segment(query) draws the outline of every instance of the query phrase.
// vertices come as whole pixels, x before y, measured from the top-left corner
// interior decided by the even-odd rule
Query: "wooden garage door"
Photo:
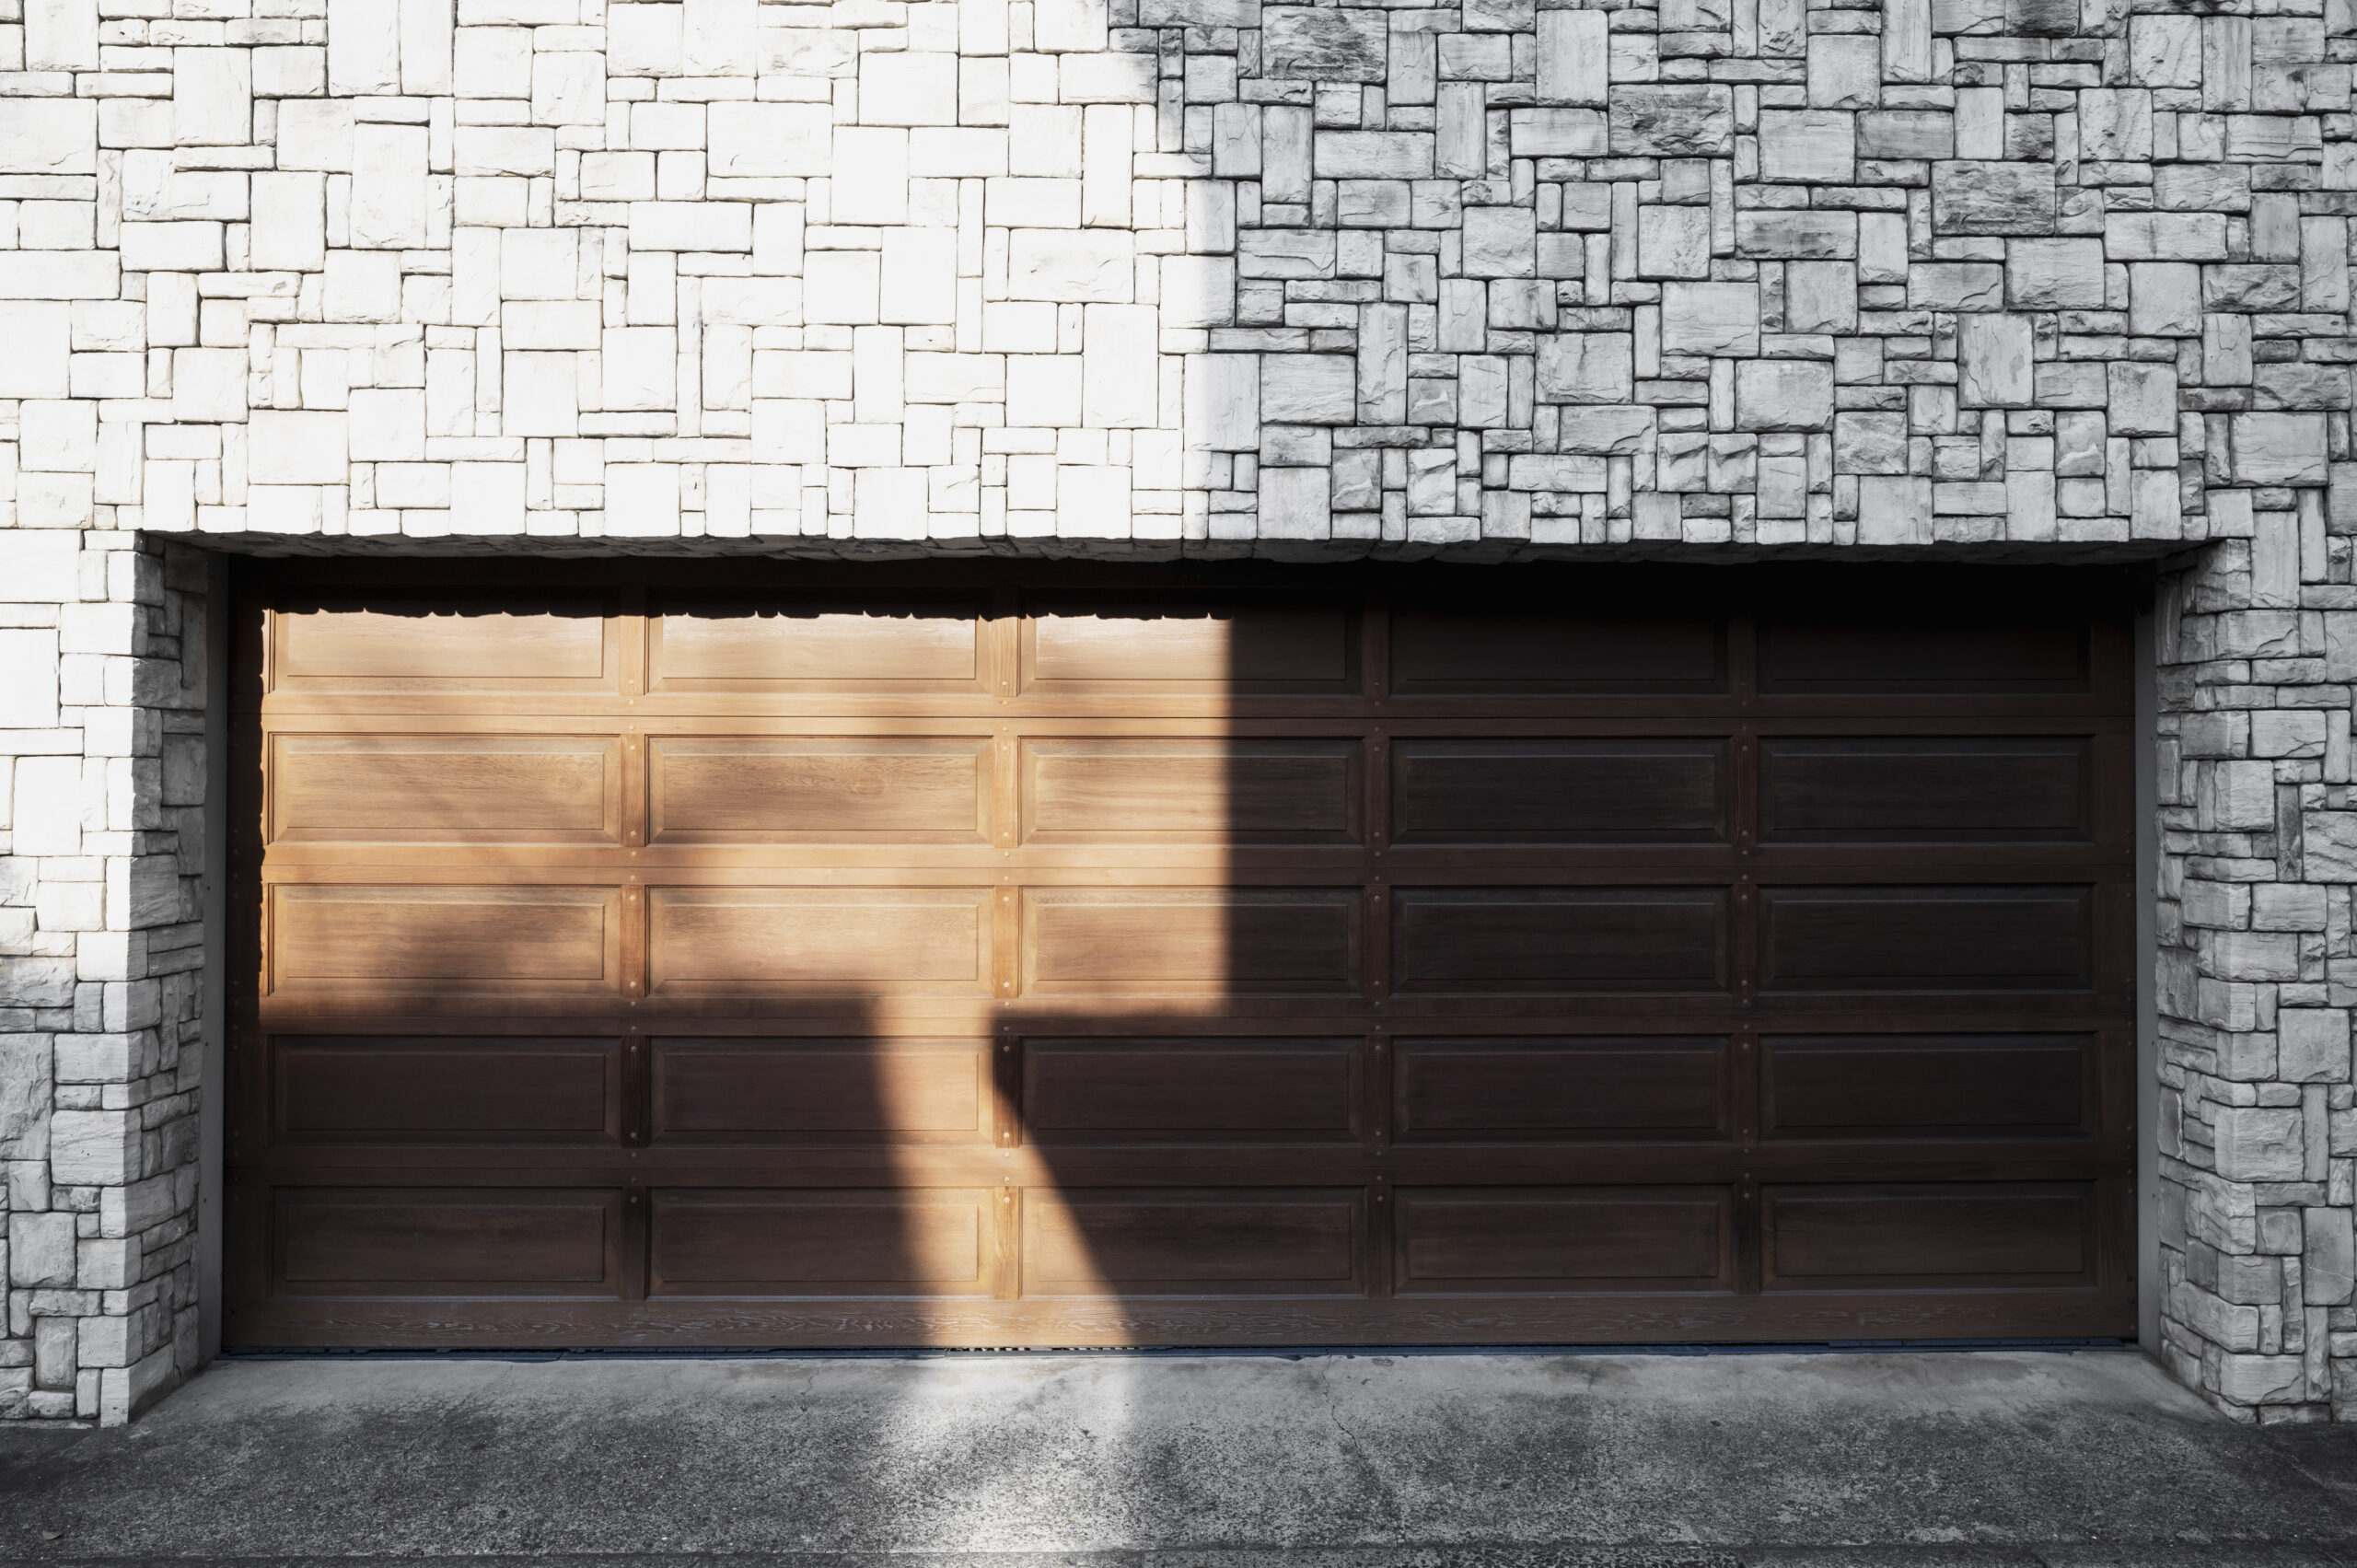
[[[506,577],[474,563],[282,565],[253,577],[241,618],[240,998],[232,1054],[232,1344],[1033,1345],[1645,1342],[2108,1335],[2132,1333],[2130,671],[2117,576],[2028,573],[1500,568],[1110,571],[985,562],[918,569],[579,563]]]

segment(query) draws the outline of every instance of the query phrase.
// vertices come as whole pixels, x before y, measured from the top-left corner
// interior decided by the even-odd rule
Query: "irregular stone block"
[[[2012,308],[2028,309],[2103,309],[2107,301],[2104,251],[2100,239],[2089,238],[2017,239],[2008,242],[2006,253],[2006,300]]]
[[[1855,213],[1777,210],[1739,212],[1736,215],[1736,251],[1739,256],[1761,259],[1854,259],[1858,252],[1858,224]]]
[[[2232,1181],[2292,1181],[2301,1179],[2305,1170],[2305,1140],[2302,1113],[2297,1109],[2258,1107],[2220,1107],[2215,1113],[2213,1130],[2217,1174]]]
[[[1260,0],[1140,0],[1138,15],[1140,26],[1155,27],[1251,28],[1261,26],[1262,6]]]
[[[716,102],[707,107],[709,170],[714,176],[760,178],[816,176],[830,172],[832,144],[832,116],[826,104],[751,102]]]
[[[1848,184],[1855,179],[1856,146],[1852,114],[1822,110],[1761,111],[1759,127],[1761,178],[1773,181]]]
[[[1428,179],[1434,172],[1434,136],[1422,132],[1374,132],[1318,131],[1314,137],[1314,168],[1319,179]]]
[[[97,104],[87,99],[0,97],[0,172],[51,175],[94,174],[97,170]]]
[[[1509,116],[1509,145],[1515,157],[1593,157],[1605,156],[1608,149],[1608,118],[1598,110],[1578,108],[1515,109]],[[1560,12],[1549,16],[1583,16],[1601,13]]]
[[[1830,364],[1814,361],[1749,361],[1736,366],[1736,418],[1738,428],[1755,431],[1819,431],[1831,429],[1833,410],[1833,372]]]
[[[1541,103],[1599,106],[1607,104],[1609,49],[1607,14],[1598,10],[1556,9],[1537,16],[1538,43],[1537,95]]]
[[[1935,164],[1933,173],[1933,210],[1934,233],[1945,235],[2038,236],[2054,232],[2057,206],[2054,168],[2049,163],[1956,161]]]
[[[2285,1009],[2278,1015],[2278,1055],[2280,1074],[2284,1081],[2298,1083],[2348,1083],[2352,1067],[2349,1013],[2343,1009]]]
[[[2234,414],[2231,421],[2231,447],[2235,479],[2243,483],[2309,486],[2324,485],[2328,478],[2325,416],[2317,413],[2252,412]]]
[[[1388,71],[1387,13],[1377,9],[1312,6],[1268,6],[1261,14],[1263,67],[1270,77],[1339,82],[1381,82]]]
[[[1565,453],[1601,455],[1625,455],[1639,452],[1655,433],[1656,412],[1649,407],[1571,407],[1563,408],[1560,421],[1559,448]]]
[[[1855,149],[1857,157],[1881,160],[1939,161],[1956,157],[1955,120],[1952,113],[1923,110],[1881,110],[1856,116]]]
[[[1733,108],[1729,88],[1713,85],[1621,85],[1610,89],[1608,110],[1612,152],[1620,156],[1655,157],[1723,157],[1732,152]]]
[[[1758,285],[1742,283],[1669,283],[1662,289],[1662,346],[1664,353],[1752,356],[1759,352]]]
[[[2027,317],[1978,314],[1960,317],[1957,324],[1958,400],[1968,406],[2022,407],[2032,403],[2034,392],[2032,364],[2034,338],[2032,324]]]
[[[72,1287],[75,1282],[75,1225],[73,1213],[10,1214],[7,1223],[7,1280],[16,1288]]]
[[[1345,424],[1353,423],[1357,416],[1357,367],[1352,357],[1331,354],[1272,354],[1261,357],[1259,400],[1261,420],[1274,424]]]
[[[1559,332],[1539,340],[1536,376],[1538,395],[1543,401],[1576,403],[1626,403],[1633,394],[1632,337],[1627,333],[1596,332]]]

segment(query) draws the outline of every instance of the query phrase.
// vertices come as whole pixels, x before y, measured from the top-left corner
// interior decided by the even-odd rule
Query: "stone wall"
[[[2160,712],[2159,1033],[2163,1354],[2175,1372],[2232,1411],[2270,1420],[2357,1415],[2357,1304],[2352,1304],[2352,1173],[2357,1167],[2357,1111],[2351,1110],[2350,1007],[2357,1002],[2357,936],[2352,936],[2351,882],[2357,882],[2357,790],[2351,787],[2351,682],[2357,681],[2357,588],[2351,587],[2350,539],[2357,516],[2328,517],[2319,492],[2211,492],[2212,505],[2254,505],[2251,536],[2221,541],[2190,571],[2164,580],[2159,597]]]
[[[207,607],[202,554],[118,531],[5,534],[11,570],[0,584],[0,736],[14,754],[0,877],[0,1179],[5,1179],[6,1326],[0,1342],[0,1416],[123,1418],[195,1364],[198,1336],[196,1200]]]
[[[191,1242],[201,697],[193,569],[165,540],[226,548],[1348,554],[2173,556],[2161,616],[2165,1312],[2171,1365],[2230,1410],[2275,1416],[2357,1411],[2348,1010],[2357,993],[2349,682],[2357,679],[2357,468],[2350,449],[2351,217],[2357,215],[2351,0],[1667,0],[1653,5],[1265,6],[1259,0],[0,0],[0,779],[13,779],[0,871],[0,1159],[10,1178],[0,1413],[121,1417],[193,1365]]]

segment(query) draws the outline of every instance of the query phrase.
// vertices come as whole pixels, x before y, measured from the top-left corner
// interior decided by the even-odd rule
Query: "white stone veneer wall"
[[[193,1365],[202,726],[201,559],[169,540],[226,548],[1349,554],[2176,556],[2161,596],[2164,1301],[2170,1363],[2227,1409],[2269,1419],[2357,1412],[2349,1007],[2357,1003],[2350,683],[2357,679],[2357,468],[2350,447],[2351,217],[2357,215],[2351,0],[1666,0],[1651,5],[1265,6],[1259,0],[0,0],[0,1146],[7,1219],[0,1415],[122,1419]]]

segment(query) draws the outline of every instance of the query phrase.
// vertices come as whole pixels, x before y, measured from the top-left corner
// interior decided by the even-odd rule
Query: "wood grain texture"
[[[2092,745],[2082,737],[1769,738],[1762,743],[1761,834],[1770,842],[2092,842],[2095,837]]]
[[[994,1207],[989,1189],[785,1190],[764,1189],[659,1192],[650,1219],[653,1294],[814,1296],[979,1295],[987,1293],[986,1249]]]
[[[1146,690],[1176,687],[1341,689],[1353,682],[1351,616],[1341,607],[1169,599],[1134,603],[1101,602],[1073,603],[1042,599],[1025,623],[1025,687],[1134,685]]]
[[[989,835],[991,777],[988,739],[978,738],[695,738],[663,736],[650,740],[649,841],[658,844],[893,842],[983,842]]]
[[[976,637],[981,625],[981,606],[970,600],[811,602],[750,599],[728,596],[687,596],[658,601],[650,620],[646,655],[649,691],[739,689],[782,690],[807,686],[853,690],[963,689],[981,675]]]
[[[656,888],[649,901],[649,991],[656,993],[696,990],[751,993],[777,991],[908,992],[936,994],[985,994],[990,974],[989,891],[970,888]]]
[[[273,735],[273,738],[270,838],[276,843],[396,844],[436,843],[616,845],[622,832],[622,748],[613,737],[418,736]]]
[[[1144,738],[1041,738],[1024,741],[1021,749],[1022,837],[1027,843],[1263,843],[1340,844],[1354,842],[1362,832],[1364,765],[1357,743],[1347,740],[1164,739]]]
[[[1392,838],[1399,843],[1526,844],[1713,842],[1728,836],[1725,745],[1722,740],[1542,740],[1501,738],[1492,740],[1399,740],[1393,745]]]
[[[612,888],[285,884],[270,889],[268,946],[273,957],[272,989],[277,993],[420,989],[610,990],[620,981],[620,892]]]
[[[396,600],[373,608],[291,608],[273,618],[273,675],[282,688],[414,692],[432,691],[480,693],[541,691],[608,684],[618,668],[610,628],[598,600],[586,596],[542,599],[542,606],[504,606],[494,601],[454,602],[440,597]]]
[[[653,1141],[733,1144],[784,1142],[870,1144],[895,1143],[984,1144],[991,1140],[988,1043],[981,1041],[821,1039],[667,1039],[656,1040],[651,1071]]]
[[[2132,1332],[2130,703],[2118,594],[2101,575],[1729,571],[1144,569],[985,561],[937,567],[585,563],[471,566],[463,596],[429,562],[256,566],[239,630],[233,1055],[228,1342],[234,1344],[1335,1344],[2066,1336]]]
[[[1415,1293],[1477,1290],[1512,1293],[1625,1288],[1724,1290],[1732,1287],[1733,1207],[1724,1188],[1403,1189],[1399,1193],[1399,1288]]]

